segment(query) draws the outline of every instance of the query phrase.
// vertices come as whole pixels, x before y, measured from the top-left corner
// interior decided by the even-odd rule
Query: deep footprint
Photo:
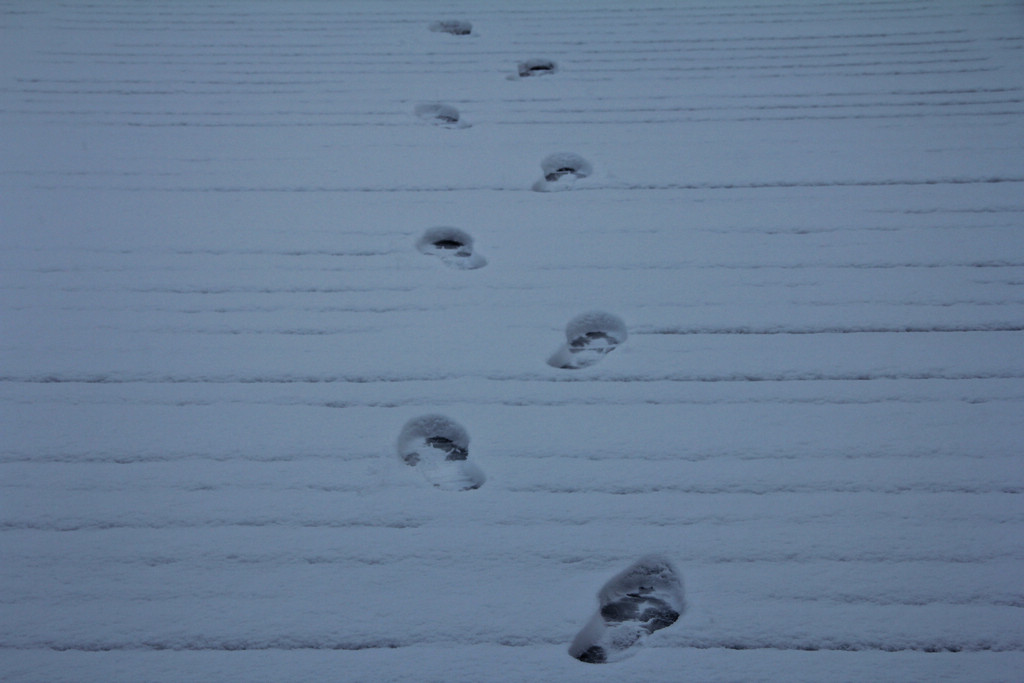
[[[415,115],[422,120],[441,126],[448,128],[467,128],[471,125],[462,121],[458,109],[450,105],[439,103],[423,103],[418,105],[414,109]]]
[[[634,655],[650,634],[672,625],[685,612],[685,601],[681,579],[669,561],[661,556],[654,555],[644,557],[607,582],[598,594],[599,610],[575,638],[569,649],[570,655],[586,663],[611,663]]]
[[[438,257],[447,266],[459,269],[476,269],[484,266],[488,263],[483,256],[474,251],[473,244],[473,238],[466,232],[458,228],[447,226],[439,226],[427,229],[417,241],[417,249],[422,253]]]
[[[617,315],[600,311],[588,311],[570,320],[566,327],[566,343],[555,352],[547,361],[550,366],[562,369],[577,369],[592,366],[624,342],[628,336],[625,324]]]
[[[593,172],[593,167],[587,160],[577,154],[569,152],[558,152],[545,157],[541,163],[543,174],[543,179],[534,184],[533,189],[537,191],[556,191],[570,188],[576,181],[590,176]]]
[[[410,419],[404,426],[398,439],[397,450],[399,457],[406,465],[417,468],[433,486],[446,490],[471,490],[481,487],[486,479],[482,471],[475,464],[468,461],[468,451],[469,436],[465,429],[456,422],[442,415],[431,414]]]
[[[548,75],[556,73],[558,69],[557,63],[551,60],[545,59],[529,59],[517,64],[517,73],[520,78]]]
[[[439,32],[454,35],[469,35],[472,31],[472,26],[471,22],[462,20],[442,20],[433,22],[429,25],[429,29],[434,32]]]

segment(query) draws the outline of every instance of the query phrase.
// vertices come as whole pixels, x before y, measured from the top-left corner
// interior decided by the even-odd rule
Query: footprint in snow
[[[481,487],[486,479],[482,470],[468,460],[469,435],[460,424],[442,415],[428,414],[409,420],[404,426],[398,439],[397,452],[403,462],[418,469],[428,481],[436,487],[446,490],[471,490]]]
[[[445,33],[453,35],[469,35],[472,31],[472,24],[468,21],[453,19],[432,22],[429,26],[430,31]]]
[[[517,64],[517,70],[516,74],[510,75],[507,80],[517,80],[521,78],[525,78],[549,75],[556,73],[558,69],[557,63],[549,59],[536,58],[526,60]]]
[[[548,364],[554,367],[564,369],[578,369],[594,365],[628,338],[625,324],[618,316],[600,311],[588,311],[570,320],[566,327],[566,343],[557,350],[548,360]]]
[[[458,109],[450,105],[439,103],[423,103],[418,105],[414,109],[415,115],[422,120],[430,123],[448,128],[464,129],[472,125],[461,120]]]
[[[579,180],[586,178],[593,173],[593,167],[589,162],[578,154],[567,152],[558,152],[545,157],[541,163],[543,174],[543,179],[536,182],[532,187],[533,191],[546,192],[559,191],[569,189]]]
[[[569,648],[569,655],[588,663],[608,663],[618,661],[633,655],[651,633],[674,624],[686,608],[681,578],[669,561],[662,556],[652,555],[642,558],[606,583],[598,593],[599,610],[576,636]]]
[[[458,228],[447,226],[438,226],[426,230],[416,243],[418,251],[425,254],[436,256],[444,263],[450,267],[460,269],[474,269],[484,267],[487,263],[486,258],[473,250],[473,238],[466,232]]]

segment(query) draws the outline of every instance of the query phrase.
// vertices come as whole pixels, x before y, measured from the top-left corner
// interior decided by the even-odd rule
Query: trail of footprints
[[[618,661],[633,655],[654,632],[672,625],[686,610],[681,578],[668,559],[654,555],[643,557],[613,577],[598,591],[598,609],[571,643],[568,654],[585,663],[605,663]],[[442,414],[428,414],[410,419],[400,431],[396,448],[399,461],[419,472],[430,485],[446,491],[469,491],[478,489],[487,481],[483,471],[470,458],[468,432],[461,424]],[[605,311],[588,311],[570,319],[565,328],[565,341],[546,361],[553,369],[577,370],[595,365],[627,339],[627,327],[621,318]],[[487,260],[475,249],[472,235],[457,227],[438,226],[427,229],[416,241],[416,249],[455,270],[473,270],[487,265]],[[539,192],[564,191],[593,174],[592,164],[576,153],[558,151],[541,160],[542,177],[531,188]],[[436,102],[418,104],[413,113],[427,123],[453,129],[469,127],[454,106]],[[531,59],[518,63],[512,80],[557,74],[558,64],[546,59]],[[430,23],[430,31],[457,36],[473,35],[471,22],[452,19]]]

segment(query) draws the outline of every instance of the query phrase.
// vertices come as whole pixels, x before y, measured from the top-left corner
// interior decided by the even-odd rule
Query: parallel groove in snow
[[[5,197],[0,260],[0,543],[0,678],[31,681],[90,680],[488,680],[823,680],[841,671],[861,680],[1011,680],[1024,666],[1022,411],[1024,404],[1023,98],[1019,3],[915,0],[704,2],[454,4],[451,13],[473,21],[474,35],[459,38],[427,31],[439,10],[433,2],[57,2],[8,1],[0,11],[6,72],[0,79],[0,189]],[[634,659],[602,668],[578,664],[564,650],[595,607],[594,593],[612,574],[648,551],[668,554],[683,572],[691,610]],[[396,433],[408,417],[439,410],[465,423],[487,484],[462,494],[434,490],[393,455]],[[630,339],[592,368],[564,372],[545,365],[571,315],[601,307],[625,318]],[[451,271],[413,247],[423,230],[443,224],[467,229],[490,263],[477,271]],[[543,157],[558,150],[582,154],[597,171],[565,193],[532,192]],[[470,127],[448,130],[416,119],[415,106],[434,101],[456,105]],[[553,58],[558,74],[509,80],[521,59]]]
[[[228,652],[269,650],[354,651],[373,649],[392,649],[422,645],[422,641],[352,642],[327,642],[289,638],[270,642],[247,642],[231,639],[222,643],[211,642],[207,639],[195,644],[174,641],[160,642],[149,641],[120,643],[89,643],[55,644],[43,642],[5,647],[15,650],[38,650],[94,652],[145,651],[223,651]],[[979,641],[964,643],[943,641],[905,646],[895,646],[882,642],[841,642],[824,645],[812,642],[784,641],[774,643],[748,643],[732,641],[705,641],[688,643],[687,647],[698,649],[827,651],[861,652],[866,651],[897,652],[999,652],[1014,651],[1018,647]],[[554,646],[561,644],[557,638],[534,638],[500,643],[504,647],[514,648],[519,647]],[[488,644],[490,640],[476,640],[468,644]]]

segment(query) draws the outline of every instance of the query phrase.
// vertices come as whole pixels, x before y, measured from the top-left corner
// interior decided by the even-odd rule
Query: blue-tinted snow
[[[483,681],[1014,680],[1024,668],[1022,448],[1024,441],[1024,17],[1018,2],[595,2],[245,2],[7,2],[0,9],[0,268],[0,679],[22,681]],[[649,552],[668,557],[684,577],[688,612],[625,662],[593,666],[571,659],[566,648],[597,608],[596,591],[618,572]],[[487,484],[473,491],[439,491],[395,458],[394,443],[407,419],[437,412],[465,425]],[[545,363],[572,317],[591,309],[615,312],[630,338],[590,368],[562,371]],[[417,249],[417,239],[435,225],[463,229],[487,260],[486,268],[452,269]],[[566,150],[587,160],[592,171],[560,192],[531,192],[545,158]],[[451,104],[473,127],[426,126],[414,111],[424,101]],[[536,58],[558,63],[544,78],[515,78],[517,65]],[[468,36],[429,30],[434,21],[471,21]]]

